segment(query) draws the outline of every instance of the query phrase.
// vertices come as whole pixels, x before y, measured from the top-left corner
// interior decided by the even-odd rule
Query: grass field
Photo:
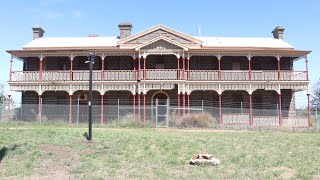
[[[16,124],[0,124],[0,179],[52,179],[158,179],[268,179],[272,178],[283,179],[289,178],[304,179],[320,179],[320,134],[312,133],[260,132],[210,130],[206,131],[140,128],[132,129],[94,128],[93,133],[93,143],[87,143],[83,135],[87,128],[70,128],[62,126],[47,126]],[[220,166],[192,166],[187,163],[192,155],[203,152],[211,153],[222,162]]]

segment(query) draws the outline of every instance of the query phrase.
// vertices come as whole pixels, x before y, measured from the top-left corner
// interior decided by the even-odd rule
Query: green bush
[[[119,127],[122,128],[136,128],[151,127],[151,125],[150,121],[146,121],[146,125],[145,126],[143,122],[136,119],[136,121],[133,116],[134,115],[127,115],[123,117],[119,120],[119,122],[116,120],[111,121],[106,124],[108,126],[106,127],[115,128]]]

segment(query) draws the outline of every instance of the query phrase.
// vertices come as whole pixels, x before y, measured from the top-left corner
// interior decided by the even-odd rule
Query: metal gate
[[[159,127],[168,127],[169,117],[169,112],[170,107],[169,103],[169,99],[158,99],[157,97],[155,105],[156,104],[155,110],[156,112],[156,128]]]

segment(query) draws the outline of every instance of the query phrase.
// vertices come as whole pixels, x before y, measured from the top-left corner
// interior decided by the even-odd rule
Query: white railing
[[[88,81],[89,79],[89,71],[79,71],[77,70],[72,72],[73,76],[73,81]],[[102,75],[101,71],[93,71],[92,74],[92,80],[95,81],[101,81],[101,77]]]
[[[138,71],[128,70],[107,70],[105,71],[104,72],[104,80],[107,81],[131,81],[137,79],[134,77],[138,74],[135,73]]]
[[[193,81],[214,81],[218,80],[218,71],[212,70],[192,70],[188,71],[190,72],[190,80]]]
[[[11,81],[28,81],[30,82],[35,81],[39,81],[40,75],[39,71],[14,71],[13,73],[12,71]]]
[[[255,71],[251,71],[251,80],[254,81],[277,81],[278,79],[278,71],[267,71],[263,70],[259,71],[253,70]]]
[[[221,81],[245,81],[249,80],[249,71],[223,71],[225,70],[221,71]]]
[[[68,71],[43,71],[42,74],[42,80],[45,81],[70,81],[70,72]]]
[[[307,80],[306,73],[306,71],[280,71],[280,80],[285,81],[296,81]]]
[[[146,80],[177,80],[177,73],[178,73],[177,69],[147,69],[146,72]],[[141,78],[143,78],[143,71],[142,69]]]
[[[249,125],[250,115],[247,113],[240,113],[238,114],[222,114],[222,121],[224,125]]]
[[[279,126],[279,116],[253,116],[253,126],[266,127],[275,127]]]

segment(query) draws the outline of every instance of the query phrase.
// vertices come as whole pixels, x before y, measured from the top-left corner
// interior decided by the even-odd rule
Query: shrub
[[[177,115],[173,113],[170,119],[169,125],[173,127],[190,128],[215,128],[219,127],[216,118],[212,116],[208,113],[196,113],[198,114],[193,114],[182,116],[179,119]]]
[[[151,125],[150,121],[146,121],[146,126],[143,125],[145,124],[141,121],[135,120],[133,116],[134,115],[127,115],[123,117],[119,120],[119,122],[116,120],[111,121],[107,123],[107,127],[116,128],[116,127],[127,128],[138,128],[147,127],[151,127]]]

